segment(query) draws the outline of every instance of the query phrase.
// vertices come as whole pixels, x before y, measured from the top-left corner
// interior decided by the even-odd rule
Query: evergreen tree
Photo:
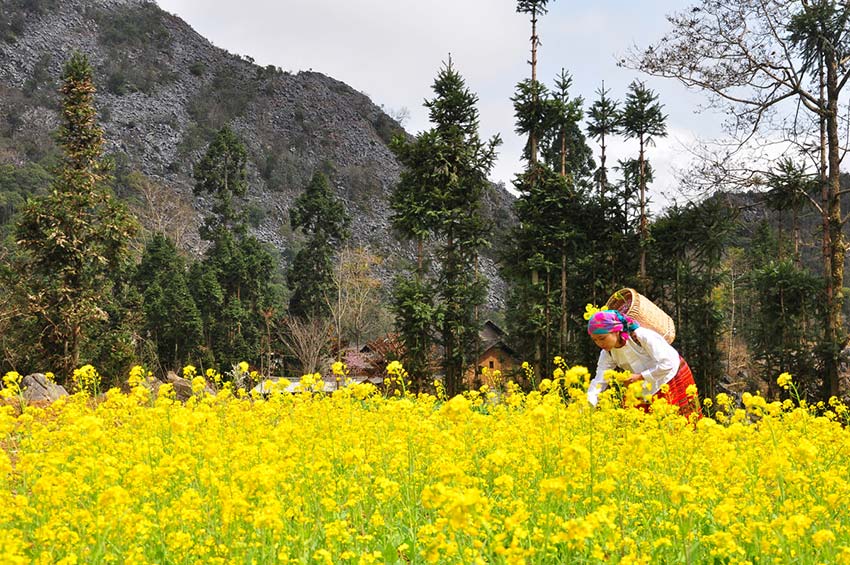
[[[798,165],[789,158],[779,159],[775,168],[768,173],[766,180],[769,188],[767,202],[768,206],[778,212],[779,247],[778,256],[781,261],[785,257],[784,234],[785,221],[783,215],[786,210],[790,210],[792,214],[791,224],[793,243],[793,259],[798,268],[801,262],[800,251],[800,236],[799,215],[802,208],[809,200],[809,195],[813,193],[819,188],[817,180],[814,176],[807,173],[805,165]]]
[[[587,125],[587,131],[591,138],[598,141],[600,145],[600,166],[595,175],[600,201],[604,199],[608,186],[608,179],[606,163],[607,158],[606,149],[606,139],[620,132],[621,122],[622,117],[619,111],[617,101],[608,98],[609,90],[604,88],[604,81],[602,87],[596,91],[598,98],[591,106],[588,113],[589,117]]]
[[[57,138],[63,151],[63,162],[49,195],[30,201],[24,209],[17,227],[17,241],[26,253],[21,272],[28,273],[30,287],[28,291],[30,312],[40,326],[44,359],[40,368],[56,367],[67,377],[84,359],[84,352],[91,335],[107,324],[109,307],[113,303],[116,274],[126,273],[125,265],[129,259],[128,243],[137,229],[124,207],[114,200],[104,185],[108,175],[108,164],[102,158],[103,131],[97,124],[91,68],[85,56],[75,52],[64,67],[62,91],[62,124]]]
[[[537,105],[542,98],[542,94],[538,89],[540,84],[537,80],[537,50],[540,44],[540,40],[537,34],[537,27],[538,17],[547,13],[547,5],[550,0],[517,0],[517,13],[524,13],[530,16],[532,27],[531,40],[531,59],[529,63],[531,67],[531,80],[527,82],[529,99],[532,104]],[[537,147],[539,139],[539,132],[532,128],[529,132],[528,150],[530,162],[536,163],[537,159]]]
[[[256,364],[261,362],[266,331],[262,313],[275,304],[272,283],[274,276],[274,261],[269,251],[255,237],[248,234],[244,216],[236,204],[236,199],[244,197],[247,191],[246,152],[244,144],[234,132],[225,127],[218,132],[201,159],[194,167],[195,194],[212,194],[213,202],[211,213],[205,220],[201,230],[202,237],[211,243],[200,265],[192,268],[190,289],[203,321],[207,361],[220,366],[245,361]]]
[[[395,137],[390,147],[403,167],[399,180],[390,197],[392,226],[401,237],[417,243],[417,262],[415,272],[396,275],[391,291],[391,310],[395,318],[394,324],[404,348],[404,363],[415,390],[422,390],[427,386],[434,368],[431,361],[436,342],[436,330],[441,326],[442,312],[434,286],[429,278],[430,264],[425,262],[424,244],[437,233],[440,219],[439,206],[432,176],[432,166],[441,152],[441,141],[437,130],[421,132],[413,142],[402,135]]]
[[[534,132],[540,140],[541,162],[532,162],[528,148],[523,152],[528,164],[526,170],[513,183],[521,195],[514,205],[519,222],[511,236],[513,246],[503,256],[503,274],[510,284],[507,322],[514,344],[523,357],[533,360],[536,370],[545,371],[555,355],[565,355],[573,348],[569,338],[577,322],[569,313],[593,291],[580,286],[588,283],[578,266],[593,262],[586,259],[596,237],[588,238],[592,207],[586,197],[593,168],[592,153],[580,128],[583,100],[569,96],[571,78],[562,70],[552,91],[528,81],[519,84],[514,100],[518,134]]]
[[[304,247],[296,254],[287,276],[292,293],[289,304],[290,315],[305,318],[325,318],[330,314],[329,303],[330,297],[335,294],[333,278],[333,255],[349,237],[350,217],[341,202],[332,191],[327,176],[321,172],[316,172],[305,190],[296,200],[290,211],[290,223],[294,229],[301,229],[306,236]]]
[[[477,96],[470,91],[449,60],[439,73],[432,87],[436,97],[425,102],[433,128],[412,141],[396,141],[394,148],[407,169],[409,179],[420,179],[425,201],[430,203],[433,216],[424,223],[439,243],[437,253],[439,263],[435,284],[442,317],[435,315],[433,306],[426,306],[427,314],[409,320],[399,319],[399,328],[418,333],[402,336],[406,346],[422,351],[428,345],[423,342],[422,321],[440,319],[439,332],[444,350],[443,361],[447,393],[452,394],[459,392],[464,371],[473,360],[478,330],[475,310],[484,300],[486,285],[478,273],[478,253],[487,242],[485,224],[481,215],[481,200],[488,185],[487,176],[495,159],[495,149],[500,143],[498,135],[485,143],[478,135],[479,117],[476,107]],[[401,283],[396,298],[396,312],[407,313],[404,296],[428,296],[430,286],[419,276],[409,284]]]
[[[145,336],[153,342],[161,369],[178,371],[187,364],[203,342],[203,326],[200,313],[187,284],[185,263],[172,242],[162,234],[155,234],[145,248],[133,281],[143,298]]]
[[[537,371],[543,371],[557,348],[553,345],[555,296],[553,285],[553,275],[560,270],[560,261],[557,252],[557,235],[550,225],[552,221],[564,224],[556,216],[558,212],[567,213],[562,206],[568,202],[571,189],[565,177],[561,177],[544,163],[530,164],[525,172],[517,176],[513,186],[521,193],[514,205],[518,221],[510,237],[512,245],[507,256],[503,257],[503,274],[510,283],[509,296],[510,308],[507,317],[509,331],[515,341],[514,345],[523,357],[532,360]]]
[[[653,287],[649,290],[654,302],[672,316],[677,330],[676,349],[687,359],[702,394],[712,396],[719,392],[718,382],[722,372],[719,347],[722,334],[722,313],[713,295],[721,280],[722,273],[721,264],[734,222],[734,216],[724,199],[715,197],[683,206],[672,206],[651,227],[651,250],[650,263],[656,276]]]
[[[406,137],[398,136],[391,141],[391,149],[403,166],[399,180],[390,197],[391,217],[392,226],[403,239],[415,241],[417,245],[417,277],[424,278],[426,269],[424,254],[424,245],[435,230],[439,220],[437,212],[438,204],[435,200],[435,196],[430,190],[431,185],[429,177],[431,160],[437,155],[440,140],[436,131],[422,132],[418,137],[416,143],[410,143]]]
[[[523,151],[523,158],[531,164],[536,164],[538,160],[539,141],[546,129],[550,115],[549,92],[547,87],[541,82],[531,79],[526,79],[517,84],[516,93],[511,99],[514,105],[515,131],[520,136],[529,136]]]
[[[654,144],[655,137],[666,137],[666,116],[662,111],[662,106],[658,101],[658,96],[639,81],[633,81],[629,86],[622,114],[622,132],[628,138],[637,138],[639,142],[638,175],[640,218],[640,232],[639,279],[644,286],[647,280],[646,259],[646,251],[648,243],[648,227],[646,207],[646,190],[647,182],[645,148]]]
[[[572,85],[572,78],[563,68],[555,80],[546,107],[545,131],[541,134],[541,152],[543,161],[562,176],[570,176],[572,183],[577,190],[584,193],[590,188],[594,165],[593,153],[580,126],[584,113],[583,109],[584,101],[582,97],[571,97],[569,90]]]
[[[243,143],[230,128],[224,127],[219,130],[202,158],[195,166],[193,172],[195,183],[194,191],[197,195],[206,193],[213,196],[212,213],[205,220],[201,230],[201,237],[208,241],[214,241],[222,231],[229,231],[242,235],[246,229],[243,215],[234,204],[234,198],[243,198],[247,190],[247,175],[246,170],[247,152]]]
[[[548,102],[547,128],[540,140],[544,162],[552,169],[558,171],[563,183],[548,183],[553,188],[543,209],[549,229],[548,234],[552,242],[553,253],[557,254],[559,284],[550,284],[560,288],[560,296],[555,310],[559,311],[558,338],[554,346],[560,355],[567,355],[569,306],[568,273],[576,269],[570,269],[578,251],[577,243],[580,237],[580,219],[586,207],[585,197],[589,192],[593,166],[592,151],[588,146],[580,125],[583,115],[583,101],[581,97],[572,98],[568,92],[573,80],[563,68],[556,78],[551,98]]]
[[[417,273],[404,273],[395,277],[391,292],[390,309],[394,317],[394,325],[403,346],[403,361],[411,380],[411,388],[419,392],[429,386],[434,369],[433,362],[436,342],[435,331],[442,326],[443,311],[438,302],[437,290],[430,279]]]

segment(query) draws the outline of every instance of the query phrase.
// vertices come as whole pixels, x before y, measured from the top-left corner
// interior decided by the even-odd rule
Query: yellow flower
[[[205,389],[207,384],[205,378],[199,375],[194,377],[191,381],[191,385],[192,391],[194,395],[198,395],[202,393]]]
[[[183,378],[189,380],[193,379],[196,375],[196,367],[191,365],[187,365],[182,369]]]
[[[10,395],[16,395],[20,393],[20,385],[22,377],[18,372],[14,371],[9,371],[4,375],[2,379],[3,385],[5,390],[8,390]]]
[[[823,529],[819,530],[812,535],[812,541],[816,547],[821,547],[825,545],[831,544],[835,541],[836,537],[834,533],[831,530]]]
[[[73,371],[72,379],[76,386],[78,391],[90,394],[97,394],[99,391],[99,387],[101,380],[101,376],[93,366],[88,364]]]
[[[786,372],[782,372],[777,379],[777,384],[784,389],[788,389],[792,382],[792,376]]]
[[[588,303],[585,308],[585,313],[584,311],[583,318],[588,321],[594,314],[602,309],[592,304]]]
[[[134,388],[141,385],[145,382],[146,378],[146,373],[144,368],[140,365],[134,365],[130,370],[129,374],[128,383],[131,388]]]
[[[340,361],[335,361],[332,366],[332,371],[334,375],[341,376],[345,376],[347,372],[346,364]]]

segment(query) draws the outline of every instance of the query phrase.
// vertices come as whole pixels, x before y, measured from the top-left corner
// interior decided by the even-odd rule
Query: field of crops
[[[0,563],[193,563],[695,563],[850,563],[850,442],[844,405],[801,406],[795,401],[768,403],[758,396],[744,395],[744,408],[735,407],[727,396],[707,401],[706,417],[690,423],[662,404],[649,413],[621,407],[614,390],[594,409],[583,400],[588,371],[577,366],[543,382],[532,392],[486,390],[445,400],[430,395],[384,394],[370,385],[355,385],[331,394],[284,393],[258,398],[224,387],[215,397],[201,391],[186,403],[176,402],[165,387],[157,399],[138,381],[129,394],[112,389],[97,401],[82,392],[41,407],[19,405],[7,385],[7,404],[0,409]]]

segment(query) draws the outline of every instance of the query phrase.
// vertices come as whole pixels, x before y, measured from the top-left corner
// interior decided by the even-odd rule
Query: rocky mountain
[[[116,161],[116,192],[136,204],[147,227],[180,229],[185,248],[197,253],[202,247],[196,228],[208,203],[192,194],[191,170],[216,130],[227,124],[244,140],[249,153],[250,186],[245,205],[255,234],[278,249],[284,265],[297,241],[288,223],[288,208],[317,169],[327,173],[353,219],[353,244],[366,246],[385,259],[386,277],[399,262],[412,257],[412,248],[396,239],[390,230],[388,198],[401,169],[387,144],[403,128],[365,95],[341,82],[317,72],[287,73],[274,66],[258,67],[250,57],[231,54],[211,44],[180,19],[147,0],[0,0],[0,165],[23,167],[33,163],[49,163],[57,151],[51,137],[59,123],[57,90],[62,67],[74,49],[87,55],[96,72],[98,112],[107,137],[107,151]],[[511,209],[512,196],[502,188],[493,185],[486,207],[495,233],[504,232],[514,221]],[[504,291],[491,258],[483,267],[491,282],[490,307],[499,308]]]

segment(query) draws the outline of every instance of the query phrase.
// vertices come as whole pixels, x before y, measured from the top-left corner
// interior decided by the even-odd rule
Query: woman
[[[596,345],[601,349],[596,374],[589,386],[587,394],[588,401],[596,406],[599,394],[609,386],[604,375],[607,370],[622,370],[630,372],[631,376],[624,382],[626,386],[635,382],[643,382],[643,396],[648,401],[639,407],[648,411],[651,401],[658,398],[665,398],[669,404],[678,406],[680,414],[687,417],[695,411],[701,416],[698,399],[695,394],[687,395],[687,388],[693,384],[692,394],[695,387],[693,376],[685,360],[657,332],[640,326],[636,321],[616,310],[599,310],[591,316],[588,323],[588,332]]]

